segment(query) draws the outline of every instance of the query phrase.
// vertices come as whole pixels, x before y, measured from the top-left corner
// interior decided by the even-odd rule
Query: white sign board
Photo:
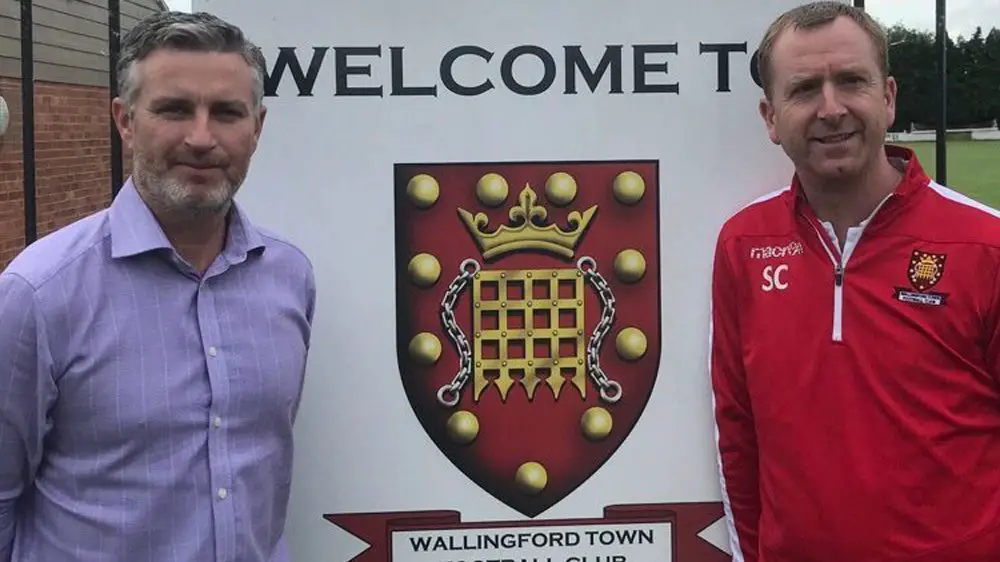
[[[602,1],[417,2],[294,0],[248,4],[245,0],[195,0],[194,10],[213,12],[243,27],[269,58],[268,119],[241,201],[255,220],[298,243],[315,264],[319,293],[314,342],[296,433],[297,447],[288,533],[293,559],[305,561],[430,562],[490,560],[713,562],[727,560],[728,546],[719,486],[707,364],[709,281],[716,234],[724,219],[743,204],[786,183],[791,172],[781,151],[769,143],[756,109],[760,94],[750,63],[764,28],[792,0]]]

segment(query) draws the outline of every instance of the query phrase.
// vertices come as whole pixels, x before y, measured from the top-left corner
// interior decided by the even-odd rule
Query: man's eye
[[[174,116],[184,115],[188,112],[186,108],[182,106],[171,106],[167,105],[156,109],[156,113],[161,115]]]
[[[846,73],[838,76],[838,81],[844,83],[850,83],[854,84],[861,83],[869,83],[869,78],[862,74],[856,74]]]
[[[223,108],[218,108],[213,111],[213,114],[220,118],[228,120],[235,120],[244,117],[244,113],[241,109],[237,108],[229,107],[221,107]]]
[[[792,95],[802,95],[807,93],[814,89],[814,86],[811,84],[804,84],[796,86],[792,89]]]

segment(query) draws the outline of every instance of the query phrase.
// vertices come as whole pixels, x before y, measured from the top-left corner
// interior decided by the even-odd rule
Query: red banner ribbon
[[[729,562],[731,557],[698,535],[724,516],[722,505],[717,502],[702,503],[612,505],[605,508],[603,518],[558,519],[552,520],[461,522],[461,512],[447,510],[328,514],[324,515],[325,519],[351,533],[368,544],[368,548],[353,558],[350,562],[391,562],[394,558],[392,550],[392,536],[394,532],[450,531],[486,529],[549,527],[563,527],[585,530],[589,526],[620,524],[669,524],[671,529],[672,562]]]

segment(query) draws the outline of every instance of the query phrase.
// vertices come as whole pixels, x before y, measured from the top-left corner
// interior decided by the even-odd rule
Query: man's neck
[[[227,211],[193,217],[189,215],[183,216],[179,213],[154,212],[167,238],[181,257],[191,265],[199,274],[203,274],[223,250],[227,232],[226,223]]]
[[[809,204],[819,220],[831,223],[836,234],[841,249],[843,249],[848,229],[859,224],[869,218],[882,201],[895,190],[902,177],[902,172],[884,158],[879,158],[877,164],[870,170],[856,177],[834,183],[826,183],[802,178],[802,186]]]

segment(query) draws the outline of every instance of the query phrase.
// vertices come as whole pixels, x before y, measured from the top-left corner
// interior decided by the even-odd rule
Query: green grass
[[[946,144],[947,186],[955,190],[992,207],[1000,209],[1000,141],[985,141],[953,140],[949,139]],[[936,179],[936,147],[933,141],[902,144],[915,151],[925,170],[931,177]]]

